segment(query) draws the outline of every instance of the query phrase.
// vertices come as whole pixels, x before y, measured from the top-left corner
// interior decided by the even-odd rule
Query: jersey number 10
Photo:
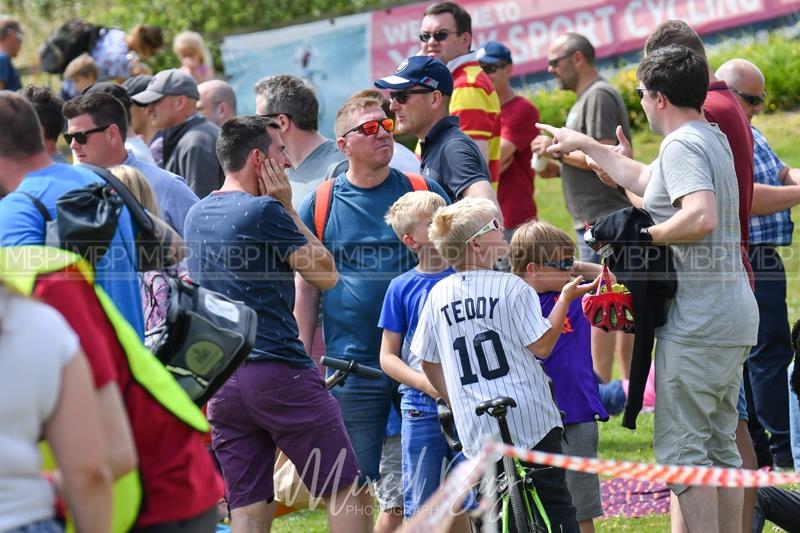
[[[472,343],[478,363],[480,374],[485,380],[493,380],[505,376],[509,371],[508,361],[498,333],[492,329],[478,334],[473,338]],[[461,384],[466,385],[478,383],[478,376],[473,370],[466,337],[463,336],[454,340],[453,347],[458,354],[461,364],[462,371]],[[490,369],[484,346],[485,342],[490,342],[497,357],[498,367]]]

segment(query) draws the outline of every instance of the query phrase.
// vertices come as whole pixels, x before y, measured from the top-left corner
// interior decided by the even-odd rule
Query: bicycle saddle
[[[476,406],[475,411],[477,416],[482,416],[487,411],[491,417],[504,416],[507,410],[506,407],[518,407],[514,399],[509,397],[498,397],[480,403]]]

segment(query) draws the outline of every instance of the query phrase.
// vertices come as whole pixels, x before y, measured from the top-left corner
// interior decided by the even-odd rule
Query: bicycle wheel
[[[514,458],[508,456],[504,456],[502,461],[507,484],[507,491],[513,522],[509,528],[509,532],[524,533],[533,533],[533,532],[528,520],[523,493],[522,481],[518,475]]]

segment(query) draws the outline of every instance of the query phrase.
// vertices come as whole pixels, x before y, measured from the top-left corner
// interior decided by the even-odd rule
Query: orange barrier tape
[[[425,504],[425,508],[403,525],[402,533],[428,533],[446,530],[452,508],[464,495],[466,487],[473,486],[484,473],[493,473],[494,458],[500,455],[514,456],[525,462],[557,467],[574,471],[669,484],[696,485],[720,487],[762,487],[800,483],[800,473],[790,472],[771,472],[728,468],[648,464],[623,461],[593,459],[534,451],[489,441],[482,450],[480,456],[460,463]],[[481,508],[491,507],[494,495],[481,502]]]
[[[497,443],[489,443],[490,453],[512,455],[524,461],[581,472],[594,473],[617,477],[670,484],[695,485],[722,487],[761,487],[800,483],[800,473],[790,472],[770,472],[729,468],[668,465],[635,463],[624,461],[604,460],[554,454],[528,450]]]

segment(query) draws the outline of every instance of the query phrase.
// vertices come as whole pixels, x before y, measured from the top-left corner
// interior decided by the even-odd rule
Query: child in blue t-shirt
[[[418,256],[419,262],[416,267],[392,280],[386,293],[379,322],[383,332],[380,354],[381,367],[385,373],[400,383],[402,420],[401,430],[404,513],[406,517],[413,515],[439,486],[444,471],[458,462],[463,457],[449,448],[441,432],[434,398],[441,396],[422,372],[420,358],[411,358],[408,348],[416,330],[419,314],[430,290],[436,283],[454,272],[436,250],[428,237],[428,229],[435,211],[447,204],[438,194],[426,191],[406,193],[392,205],[385,218],[404,244]]]
[[[545,371],[553,381],[556,401],[560,409],[565,412],[563,454],[596,458],[598,450],[598,432],[597,421],[605,421],[609,418],[600,398],[597,380],[592,366],[591,340],[592,328],[582,311],[581,298],[571,301],[561,335],[548,358],[541,361]],[[592,278],[600,274],[601,266],[589,263],[574,264],[575,245],[567,234],[551,225],[543,222],[529,222],[517,228],[510,242],[510,255],[513,271],[539,294],[542,315],[547,315],[555,304],[564,285],[569,282],[578,266],[583,277]],[[577,511],[576,516],[582,531],[593,530],[593,518],[603,515],[598,475],[566,470],[567,485]]]

